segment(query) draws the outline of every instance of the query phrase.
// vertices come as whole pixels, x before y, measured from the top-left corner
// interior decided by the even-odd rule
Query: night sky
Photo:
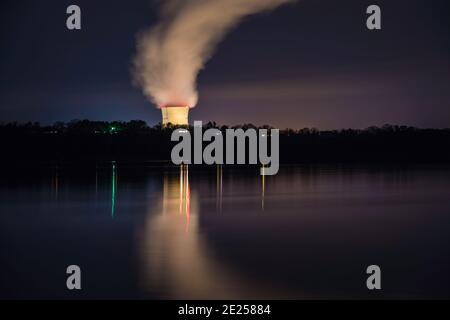
[[[221,124],[252,123],[294,128],[313,127],[323,129],[360,128],[387,123],[423,127],[450,127],[450,5],[448,0],[388,0],[384,1],[346,0],[300,0],[294,5],[286,5],[272,12],[253,16],[247,19],[229,34],[200,74],[198,84],[200,99],[198,106],[191,111],[190,120],[216,121]],[[132,83],[131,62],[136,50],[136,33],[154,24],[158,12],[150,0],[117,1],[107,0],[2,0],[0,12],[0,122],[19,121],[38,121],[46,123],[76,119],[105,120],[121,120],[142,119],[153,125],[161,121],[161,114]],[[382,9],[382,31],[369,31],[366,27],[366,7],[377,3]],[[82,31],[66,30],[66,7],[75,3],[82,8]]]

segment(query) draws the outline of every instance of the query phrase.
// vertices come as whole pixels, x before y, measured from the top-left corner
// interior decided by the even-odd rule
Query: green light
[[[113,163],[112,170],[112,182],[111,201],[111,215],[113,219],[115,215],[115,207],[116,189],[116,182],[117,184],[116,175],[116,167],[115,163]]]

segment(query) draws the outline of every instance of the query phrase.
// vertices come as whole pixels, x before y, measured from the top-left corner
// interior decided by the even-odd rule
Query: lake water
[[[99,165],[24,168],[2,168],[0,184],[0,298],[56,299],[238,299],[393,298],[450,298],[450,168],[445,166],[393,166],[313,165],[281,167],[278,176],[261,178],[258,169],[173,167],[107,163]],[[374,292],[366,289],[366,267],[373,264],[380,265],[382,273],[382,290]],[[82,271],[82,291],[66,290],[66,268],[70,265],[79,265]]]

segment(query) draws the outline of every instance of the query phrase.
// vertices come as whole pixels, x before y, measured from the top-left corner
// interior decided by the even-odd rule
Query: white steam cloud
[[[197,104],[198,96],[196,85],[197,75],[207,61],[212,55],[217,44],[221,41],[228,31],[239,23],[246,16],[260,12],[273,9],[281,5],[296,0],[162,0],[160,19],[156,26],[138,37],[137,52],[134,62],[134,73],[135,81],[142,87],[145,94],[153,102],[160,107],[167,105],[186,105],[193,107]]]

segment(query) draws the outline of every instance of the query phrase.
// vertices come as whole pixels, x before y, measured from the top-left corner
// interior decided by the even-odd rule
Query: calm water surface
[[[282,167],[278,176],[261,178],[257,169],[235,169],[215,167],[211,169],[161,167],[107,163],[82,167],[72,166],[25,169],[2,168],[0,184],[0,298],[44,299],[49,298],[200,299],[239,298],[270,299],[357,298],[450,298],[450,168],[441,166],[419,166],[399,167],[326,165]],[[366,288],[366,267],[372,263],[382,267],[382,292],[369,292]],[[66,266],[79,265],[82,271],[82,292],[69,292],[66,288]]]

